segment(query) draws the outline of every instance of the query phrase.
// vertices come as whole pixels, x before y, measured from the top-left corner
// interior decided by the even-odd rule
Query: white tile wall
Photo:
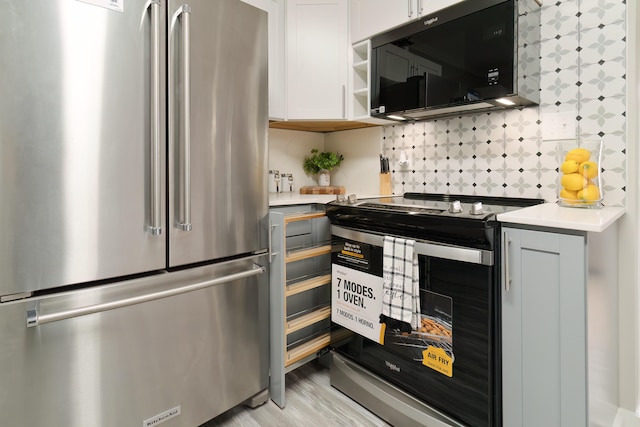
[[[605,206],[625,206],[626,99],[625,40],[625,0],[564,0],[544,3],[541,19],[541,106],[479,115],[383,127],[382,132],[382,152],[391,159],[394,192],[414,191],[543,198],[550,201],[556,201],[557,165],[555,143],[546,137],[544,129],[544,116],[562,111],[575,113],[576,134],[582,139],[602,139],[605,147],[602,160]],[[401,171],[398,161],[403,150],[410,159],[410,169]]]

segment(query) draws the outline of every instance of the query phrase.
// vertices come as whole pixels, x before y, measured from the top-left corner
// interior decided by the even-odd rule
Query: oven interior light
[[[512,101],[506,98],[500,98],[496,99],[496,103],[497,102],[504,105],[511,106],[515,105],[516,104]]]
[[[387,118],[395,120],[407,120],[404,117],[395,115],[388,115]]]

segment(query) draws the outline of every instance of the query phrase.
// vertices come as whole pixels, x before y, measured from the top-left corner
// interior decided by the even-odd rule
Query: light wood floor
[[[239,406],[206,423],[202,427],[326,427],[337,426],[360,427],[384,427],[389,425],[334,388],[329,385],[329,369],[316,360],[286,374],[285,408],[281,409],[271,400],[256,409]]]

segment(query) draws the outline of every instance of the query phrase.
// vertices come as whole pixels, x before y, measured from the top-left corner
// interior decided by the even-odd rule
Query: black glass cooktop
[[[544,199],[533,199],[426,193],[405,193],[404,195],[388,196],[358,200],[352,196],[331,202],[326,205],[326,212],[332,224],[346,227],[454,244],[464,244],[479,247],[493,247],[493,231],[497,226],[496,215],[518,209],[543,203]]]

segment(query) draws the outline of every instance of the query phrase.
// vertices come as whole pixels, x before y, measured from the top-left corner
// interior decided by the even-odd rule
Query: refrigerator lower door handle
[[[254,263],[253,268],[243,271],[227,275],[213,279],[193,283],[180,287],[162,291],[104,303],[81,307],[49,314],[38,314],[38,308],[27,310],[27,327],[34,327],[50,323],[72,318],[116,309],[182,294],[230,282],[237,280],[262,274],[266,271],[265,267]]]

